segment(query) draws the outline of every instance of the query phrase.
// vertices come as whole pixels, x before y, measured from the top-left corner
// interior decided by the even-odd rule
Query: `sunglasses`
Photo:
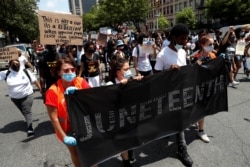
[[[68,69],[63,69],[63,72],[66,73],[75,72],[76,70],[76,68],[66,68]]]

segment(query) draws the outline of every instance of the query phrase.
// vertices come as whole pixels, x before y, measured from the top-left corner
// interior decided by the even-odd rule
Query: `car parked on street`
[[[4,48],[8,48],[15,47],[21,50],[23,55],[25,55],[30,62],[31,56],[32,53],[29,53],[29,51],[31,47],[27,44],[25,43],[17,43],[19,44],[14,44],[5,46]],[[8,68],[8,65],[10,60],[6,60],[6,59],[3,61],[0,60],[0,70],[4,70]],[[1,52],[0,54],[1,56]]]

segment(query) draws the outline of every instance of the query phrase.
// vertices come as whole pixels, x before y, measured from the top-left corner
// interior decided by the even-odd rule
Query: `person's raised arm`
[[[230,26],[228,31],[225,35],[222,41],[221,40],[221,45],[225,45],[228,40],[228,39],[230,35],[234,30],[235,29],[231,26]]]

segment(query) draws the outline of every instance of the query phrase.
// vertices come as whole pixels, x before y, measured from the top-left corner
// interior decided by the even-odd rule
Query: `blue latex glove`
[[[77,142],[75,138],[70,136],[65,136],[63,140],[66,145],[72,146],[76,146],[77,144]]]
[[[77,88],[73,86],[71,86],[67,88],[65,92],[65,94],[68,94],[66,95],[70,94],[74,94],[75,90],[77,90]]]

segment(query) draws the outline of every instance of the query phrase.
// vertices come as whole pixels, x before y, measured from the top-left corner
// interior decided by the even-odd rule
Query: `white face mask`
[[[119,46],[120,50],[122,50],[124,49],[124,46],[120,47]]]
[[[212,45],[210,46],[205,46],[203,47],[204,51],[209,52],[213,51],[214,50],[214,46]]]
[[[175,38],[175,43],[176,43],[174,47],[175,47],[177,51],[182,48],[183,48],[183,45],[177,44],[177,42]]]
[[[183,45],[176,44],[175,47],[177,51],[182,48],[183,48]]]
[[[128,79],[132,77],[132,73],[131,70],[126,70],[128,71],[124,71],[123,78],[124,78]]]

